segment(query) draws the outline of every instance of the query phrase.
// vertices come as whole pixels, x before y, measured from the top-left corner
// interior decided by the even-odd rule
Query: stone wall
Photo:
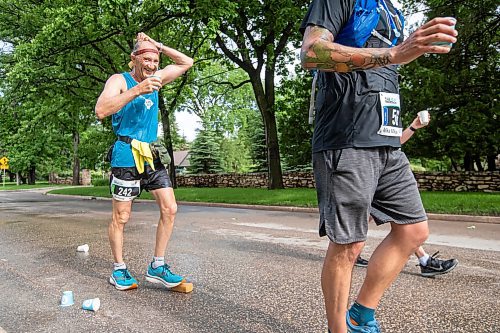
[[[237,174],[232,173],[230,174],[211,174],[187,175],[177,176],[177,185],[181,187],[242,187],[267,188],[267,173],[259,173]],[[287,173],[283,174],[283,178],[284,186],[288,188],[305,187],[314,188],[314,181],[311,172],[295,172],[293,173]]]
[[[72,185],[73,179],[72,177],[59,177],[57,173],[50,173],[49,176],[49,183],[52,184],[59,184]],[[82,169],[80,175],[80,185],[91,185],[91,175],[90,170],[86,169]]]
[[[431,191],[461,191],[500,192],[500,172],[415,172],[415,177],[418,183],[419,189]],[[181,187],[244,187],[267,188],[267,173],[250,173],[248,174],[222,174],[200,175],[187,175],[177,176],[177,184]],[[293,188],[297,187],[314,188],[314,181],[312,172],[292,172],[283,174],[283,180],[285,188]]]
[[[500,172],[419,172],[415,172],[415,176],[420,190],[433,191],[451,191],[492,192],[500,192]]]

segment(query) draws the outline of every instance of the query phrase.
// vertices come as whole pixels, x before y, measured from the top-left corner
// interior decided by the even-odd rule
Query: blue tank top
[[[112,115],[112,124],[113,130],[116,135],[125,136],[141,141],[150,143],[157,140],[158,122],[158,91],[151,92],[153,93],[138,96],[127,104],[118,112]],[[111,163],[111,167],[134,167],[135,165],[130,144],[120,141],[116,141],[113,151]],[[126,81],[128,90],[132,88],[138,84],[129,72],[122,73]]]

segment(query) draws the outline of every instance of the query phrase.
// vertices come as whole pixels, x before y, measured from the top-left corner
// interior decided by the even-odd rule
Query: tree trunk
[[[34,185],[36,181],[36,170],[34,165],[31,165],[28,170],[28,184],[30,185]]]
[[[177,188],[176,179],[175,164],[173,152],[173,148],[171,134],[171,129],[170,124],[169,113],[165,105],[163,97],[160,94],[159,99],[159,107],[161,115],[161,119],[164,133],[163,139],[166,146],[167,151],[170,156],[170,164],[167,166],[170,178],[172,184],[172,188]]]
[[[258,106],[263,120],[265,132],[267,149],[268,171],[268,189],[284,189],[283,183],[279,148],[276,121],[274,110],[274,84],[269,83],[273,80],[267,76],[273,75],[266,70],[266,91],[264,91],[260,77],[258,72],[249,73],[250,78]]]
[[[454,171],[458,171],[458,166],[456,161],[452,158],[450,158],[451,163],[452,167],[453,172]]]
[[[464,158],[464,170],[467,171],[472,171],[473,169],[473,161],[472,156],[470,152],[466,152]]]
[[[80,161],[78,156],[79,140],[79,134],[76,130],[73,133],[73,176],[72,185],[80,185]]]
[[[280,189],[284,188],[282,178],[282,174],[280,158],[276,120],[273,113],[271,117],[269,112],[267,112],[264,121],[266,132],[266,139],[268,167],[268,189]]]
[[[473,159],[475,163],[477,170],[478,171],[484,171],[484,169],[481,162],[481,159],[479,155],[474,155]]]
[[[16,184],[18,187],[21,183],[21,175],[18,171],[16,174]]]
[[[496,171],[496,161],[497,155],[488,155],[487,158],[487,165],[488,171]]]

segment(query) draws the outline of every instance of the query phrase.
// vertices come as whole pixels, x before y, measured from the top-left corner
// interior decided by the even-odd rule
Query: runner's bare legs
[[[156,234],[156,241],[154,255],[157,257],[161,257],[165,255],[165,252],[174,227],[174,222],[177,210],[177,205],[175,199],[173,188],[160,188],[162,189],[152,190],[151,192],[155,199],[160,209],[160,217]]]
[[[108,227],[108,236],[110,243],[115,263],[123,263],[123,237],[125,225],[128,221],[131,215],[132,201],[122,201],[112,200],[112,219]]]

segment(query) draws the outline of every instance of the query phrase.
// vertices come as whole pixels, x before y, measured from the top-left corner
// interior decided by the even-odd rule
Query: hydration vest
[[[370,36],[374,36],[384,42],[390,47],[395,46],[404,28],[404,19],[400,11],[396,9],[396,14],[392,14],[384,0],[356,0],[352,15],[347,23],[341,30],[335,38],[335,42],[347,46],[356,47],[360,48],[364,47]],[[385,13],[383,22],[389,32],[389,36],[383,36],[376,30],[378,23],[382,17],[381,12]]]
[[[370,37],[373,36],[379,39],[390,47],[395,46],[404,28],[404,18],[401,12],[395,8],[396,14],[392,14],[384,0],[356,0],[352,15],[346,25],[344,25],[338,35],[334,37],[334,42],[342,45],[359,48],[363,48]],[[309,114],[309,124],[313,124],[315,109],[314,105],[315,99],[315,90],[319,70],[313,70],[312,73],[314,77],[312,85]],[[385,13],[383,22],[389,32],[389,36],[385,37],[376,30],[378,24],[382,17],[381,12]]]

